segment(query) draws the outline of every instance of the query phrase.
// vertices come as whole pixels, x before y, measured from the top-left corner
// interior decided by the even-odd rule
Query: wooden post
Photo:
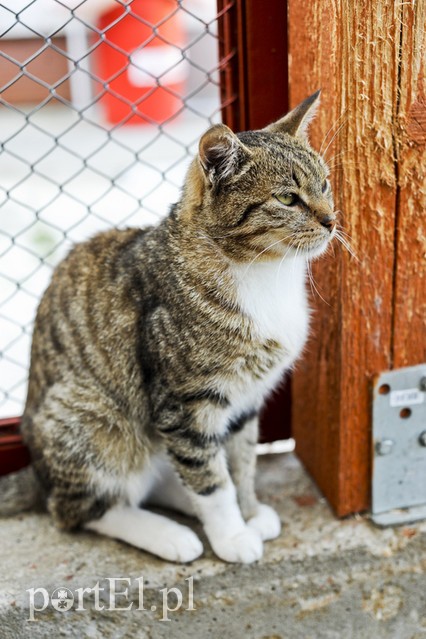
[[[420,0],[415,3],[402,3],[401,8],[401,50],[403,54],[400,67],[399,96],[396,124],[397,128],[395,149],[398,175],[396,246],[396,265],[394,286],[393,347],[392,358],[394,367],[408,366],[426,362],[426,77],[426,0]]]
[[[219,30],[219,52],[221,76],[222,121],[236,131],[261,128],[282,116],[288,109],[287,44],[287,6],[285,0],[271,0],[265,4],[254,0],[218,0]],[[291,437],[290,411],[291,391],[289,378],[286,385],[270,399],[263,413],[261,421],[261,442]]]
[[[287,24],[287,0],[271,0],[266,3],[262,3],[255,0],[217,0],[219,33],[219,60],[221,75],[222,121],[236,131],[261,128],[283,115],[288,110]]]
[[[8,418],[4,419],[0,419],[0,476],[15,472],[30,464],[30,456],[28,448],[23,443],[19,430],[20,418]]]
[[[289,0],[290,105],[294,105],[318,88],[322,88],[322,107],[312,129],[313,146],[324,151],[331,167],[336,208],[342,210],[341,221],[359,258],[359,263],[335,242],[334,255],[316,264],[314,276],[324,301],[315,296],[311,339],[305,356],[293,378],[293,413],[292,426],[298,454],[336,511],[341,516],[368,508],[370,504],[371,442],[371,388],[374,375],[393,366],[410,365],[425,361],[425,305],[426,287],[425,264],[425,94],[424,90],[425,20],[425,0],[397,3],[380,0],[312,0],[308,3]]]

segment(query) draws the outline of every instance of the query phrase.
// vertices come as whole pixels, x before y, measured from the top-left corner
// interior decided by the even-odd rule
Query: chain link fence
[[[109,227],[141,226],[157,221],[178,198],[185,171],[197,147],[198,137],[209,125],[220,120],[216,0],[9,0],[0,2],[0,139],[2,150],[0,157],[0,416],[20,415],[25,398],[32,326],[37,304],[55,266],[73,244]]]

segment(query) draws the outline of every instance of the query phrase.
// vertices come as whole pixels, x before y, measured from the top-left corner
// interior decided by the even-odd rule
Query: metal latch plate
[[[372,520],[379,525],[388,525],[404,523],[426,518],[426,363],[418,366],[404,368],[382,373],[376,381],[374,388],[373,409],[373,465],[372,488]]]

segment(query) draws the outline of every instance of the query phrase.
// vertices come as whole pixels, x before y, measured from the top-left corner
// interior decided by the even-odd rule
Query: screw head
[[[426,447],[426,430],[425,429],[419,436],[418,440],[420,445],[424,447]]]
[[[392,452],[394,445],[394,441],[390,439],[384,439],[377,442],[375,447],[377,455],[384,456],[389,454]]]
[[[426,376],[425,376],[420,379],[420,381],[419,386],[421,391],[422,391],[426,392]]]

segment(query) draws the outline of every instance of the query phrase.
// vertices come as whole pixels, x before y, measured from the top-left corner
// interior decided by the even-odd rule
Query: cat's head
[[[244,132],[236,134],[223,124],[214,125],[201,137],[198,154],[189,171],[184,191],[191,210],[191,223],[220,245],[229,256],[239,261],[245,261],[262,251],[261,260],[279,258],[286,254],[318,255],[325,249],[334,232],[335,224],[332,195],[325,160],[309,146],[306,131],[319,102],[318,91],[281,119],[262,130]]]

